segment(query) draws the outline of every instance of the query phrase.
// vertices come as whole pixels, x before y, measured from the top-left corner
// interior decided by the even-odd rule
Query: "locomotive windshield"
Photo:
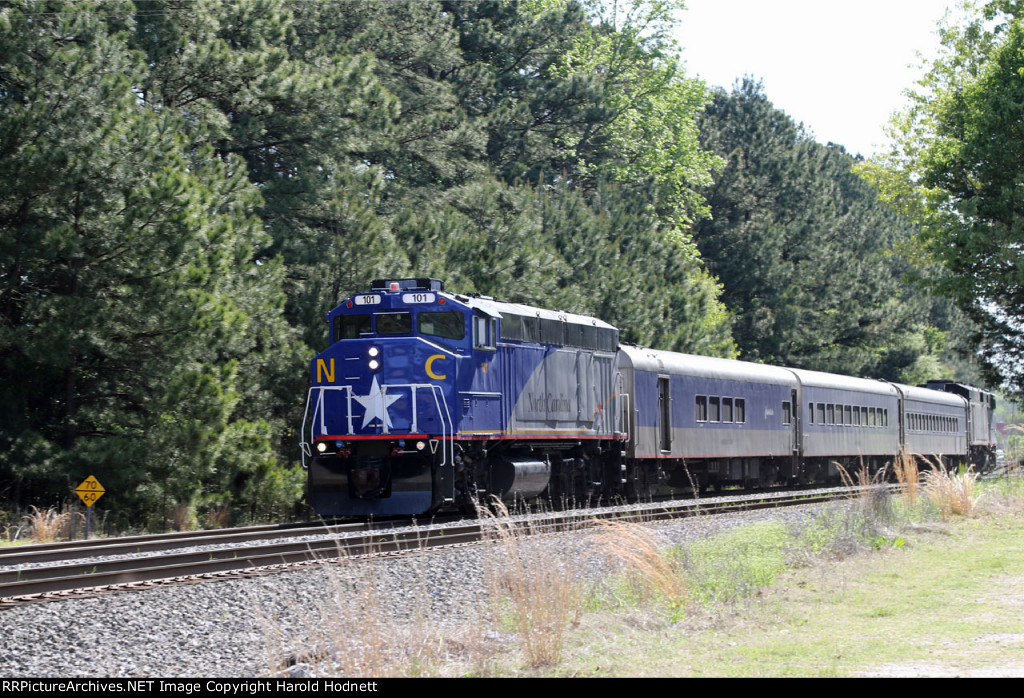
[[[343,339],[355,339],[361,336],[367,336],[371,334],[371,315],[337,315],[334,321],[334,338],[336,342]]]
[[[463,314],[459,312],[420,312],[417,317],[417,328],[420,334],[458,340],[465,339],[465,322]]]
[[[354,339],[376,335],[388,336],[399,335],[408,335],[413,333],[413,315],[408,312],[349,315],[338,315],[334,317],[333,336],[334,341]],[[416,314],[416,329],[418,334],[455,340],[463,340],[466,336],[465,315],[456,311],[422,312]]]
[[[412,333],[412,319],[410,313],[404,313],[384,313],[376,315],[376,326],[377,334],[382,335],[395,335]]]

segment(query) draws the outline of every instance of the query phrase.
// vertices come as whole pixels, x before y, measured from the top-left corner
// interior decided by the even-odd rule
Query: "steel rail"
[[[80,590],[116,590],[146,582],[178,582],[291,567],[342,559],[398,553],[479,542],[494,536],[505,526],[519,533],[537,535],[583,530],[601,519],[646,523],[686,517],[833,501],[859,496],[866,488],[847,488],[827,492],[805,493],[766,493],[758,497],[717,497],[713,499],[693,499],[655,505],[637,505],[599,510],[571,510],[531,516],[491,517],[484,515],[481,520],[436,528],[427,528],[396,532],[373,530],[345,537],[325,537],[315,540],[267,543],[246,548],[225,548],[122,559],[27,568],[0,573],[0,609],[12,607],[20,602],[62,599],[54,595]]]
[[[45,543],[38,543],[0,548],[0,565],[6,556],[15,556],[23,552],[31,552],[57,550],[89,549],[112,544],[125,544],[161,540],[170,540],[191,538],[214,537],[231,532],[242,533],[268,531],[283,531],[293,528],[315,528],[327,525],[322,522],[304,522],[300,523],[270,524],[224,529],[210,529],[191,531],[181,531],[152,534],[127,535],[108,538],[92,538],[85,540],[76,540]]]
[[[471,526],[465,531],[448,533],[430,538],[419,532],[382,539],[379,535],[361,536],[356,539],[332,539],[262,546],[251,550],[229,549],[137,559],[37,568],[4,574],[0,589],[0,599],[76,590],[103,588],[149,581],[219,575],[227,572],[250,571],[273,566],[303,564],[347,557],[356,557],[479,541],[479,526]],[[146,560],[152,560],[160,564],[139,566]]]
[[[0,568],[18,565],[97,557],[107,555],[126,555],[159,552],[189,547],[219,545],[313,535],[320,535],[366,529],[366,524],[322,525],[299,527],[264,526],[235,529],[218,529],[201,531],[101,539],[5,548],[0,553]]]

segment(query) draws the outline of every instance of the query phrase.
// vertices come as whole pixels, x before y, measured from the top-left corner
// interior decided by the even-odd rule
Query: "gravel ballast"
[[[355,582],[373,577],[377,586],[374,602],[400,616],[416,615],[441,631],[473,623],[488,603],[487,561],[499,546],[489,543],[360,562],[352,560],[254,576],[103,594],[93,597],[24,605],[0,611],[0,653],[3,677],[261,677],[272,675],[284,656],[307,653],[330,632],[334,614],[324,600],[356,591]],[[791,507],[749,513],[695,517],[655,526],[657,533],[668,544],[700,539],[743,523],[768,520],[799,522],[808,518],[816,507]],[[544,553],[575,561],[580,576],[601,574],[601,563],[583,555],[588,533],[542,537],[527,544],[552,546]],[[285,671],[303,676],[302,664]]]

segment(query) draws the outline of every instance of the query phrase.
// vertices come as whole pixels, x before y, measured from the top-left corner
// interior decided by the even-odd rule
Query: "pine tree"
[[[855,162],[840,146],[819,144],[786,115],[774,108],[759,85],[746,79],[730,94],[719,91],[701,124],[702,143],[720,155],[725,163],[706,192],[713,216],[697,225],[695,239],[708,268],[724,285],[723,301],[735,315],[734,335],[744,359],[859,375],[879,375],[896,379],[917,360],[917,352],[887,355],[889,346],[912,346],[907,336],[924,331],[928,323],[927,313],[914,298],[917,292],[902,280],[905,266],[895,252],[898,242],[910,239],[910,226],[882,208],[874,191],[850,171]]]
[[[32,2],[6,3],[0,10],[0,243],[0,395],[4,413],[0,434],[0,465],[21,503],[63,492],[91,473],[109,490],[104,503],[127,512],[147,511],[159,518],[161,504],[188,502],[216,483],[216,464],[226,451],[260,451],[259,446],[232,441],[250,423],[240,402],[250,376],[243,373],[258,344],[272,351],[280,338],[265,330],[281,309],[280,267],[256,265],[255,254],[269,242],[251,213],[261,202],[238,157],[217,154],[211,145],[194,142],[189,125],[176,111],[150,108],[137,92],[147,68],[127,44],[134,8],[131,3],[79,2],[44,5]]]

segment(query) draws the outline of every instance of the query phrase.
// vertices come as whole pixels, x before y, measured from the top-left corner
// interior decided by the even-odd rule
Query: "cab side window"
[[[474,348],[479,349],[494,350],[496,345],[496,322],[493,318],[475,315],[473,317],[473,330]]]

